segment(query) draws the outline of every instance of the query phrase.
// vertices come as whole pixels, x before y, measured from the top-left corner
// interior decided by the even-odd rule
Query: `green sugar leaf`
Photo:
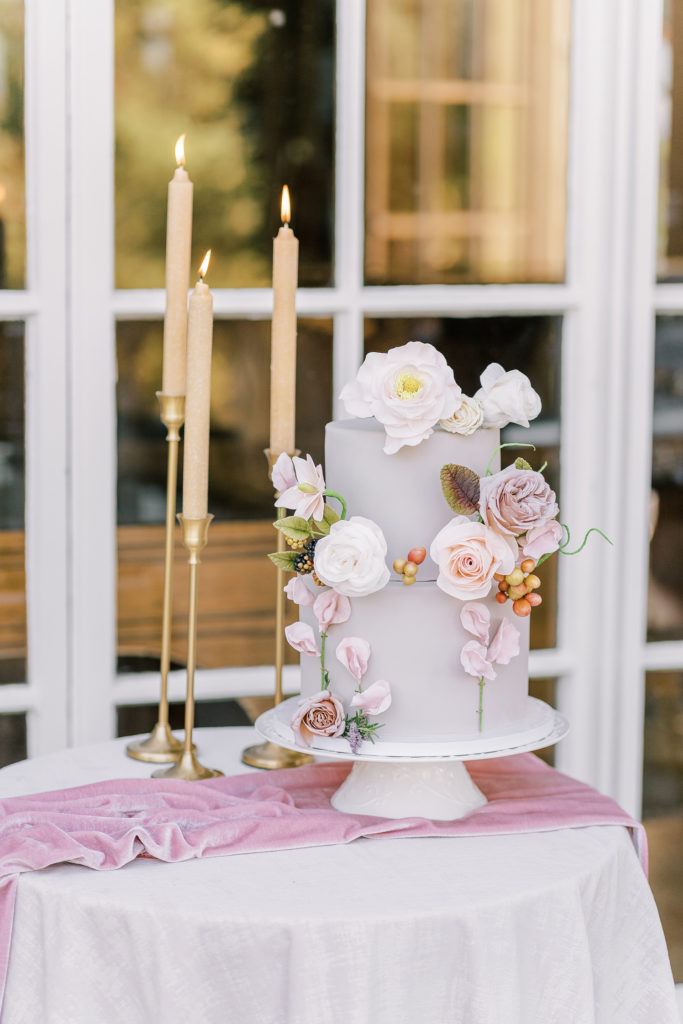
[[[292,550],[287,552],[278,552],[270,553],[268,556],[275,566],[280,569],[287,571],[295,572],[294,561],[297,556]]]
[[[514,465],[516,469],[521,470],[532,470],[532,466],[524,458],[518,457],[515,461]]]
[[[273,524],[275,528],[283,532],[285,536],[295,541],[301,540],[305,540],[310,537],[310,530],[308,522],[301,517],[295,516],[290,516],[276,520]]]
[[[457,514],[468,515],[477,511],[479,502],[480,488],[479,475],[467,467],[453,464],[447,464],[442,467],[440,475],[442,490],[449,507]]]

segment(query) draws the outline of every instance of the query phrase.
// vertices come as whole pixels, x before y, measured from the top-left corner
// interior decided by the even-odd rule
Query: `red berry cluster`
[[[529,615],[533,607],[540,605],[542,601],[542,597],[537,591],[541,584],[541,580],[532,572],[536,567],[536,562],[529,558],[522,561],[521,565],[506,575],[496,573],[494,577],[498,582],[499,591],[495,596],[496,602],[503,604],[509,599],[513,601],[513,610],[518,616],[525,617]]]
[[[411,585],[415,583],[419,565],[423,562],[426,556],[426,549],[423,547],[414,547],[408,554],[407,558],[399,558],[394,561],[393,568],[396,573],[402,576],[404,584]]]

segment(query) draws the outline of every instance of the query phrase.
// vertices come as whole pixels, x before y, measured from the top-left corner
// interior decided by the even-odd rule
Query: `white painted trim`
[[[677,283],[670,284],[659,284],[652,291],[651,303],[655,308],[658,313],[671,315],[673,314],[683,315],[683,284]]]
[[[113,184],[114,162],[113,100],[113,0],[71,0],[68,33],[70,54],[69,107],[71,134],[71,159],[69,189],[70,232],[68,258],[70,278],[70,402],[72,603],[70,629],[73,650],[71,740],[74,744],[103,740],[113,735],[114,721],[109,698],[115,675],[116,587],[116,508],[115,504],[116,428],[114,324],[110,309],[113,279]]]
[[[0,290],[0,320],[12,320],[29,316],[39,311],[39,294],[33,291],[22,291]],[[34,133],[34,124],[38,124],[38,117],[37,112],[29,110],[29,104],[35,105],[34,97],[38,90],[34,89],[34,83],[27,78],[25,93],[26,150],[27,178],[27,197],[31,187],[30,176],[32,169],[28,166],[31,158],[30,151],[33,145]],[[27,40],[27,47],[32,46],[35,39],[35,31],[31,25],[30,8],[27,8],[26,31],[29,36]],[[33,55],[27,51],[26,59],[28,73],[33,62]],[[27,233],[29,233],[32,214],[32,210],[30,206],[27,212]],[[27,251],[27,264],[30,273],[30,252]]]
[[[641,651],[640,664],[643,671],[683,671],[683,641],[671,641],[669,642],[654,642],[646,644]]]
[[[197,701],[213,699],[236,698],[246,696],[272,696],[274,692],[274,669],[272,665],[198,670],[195,676],[195,693]],[[114,705],[121,705],[157,703],[159,698],[159,676],[157,672],[119,675],[113,688],[111,698]],[[169,700],[173,702],[184,702],[186,690],[186,673],[182,670],[169,672],[168,683]],[[300,672],[298,666],[285,666],[283,673],[283,687],[288,694],[300,692]]]
[[[41,707],[41,694],[38,689],[30,684],[8,684],[0,687],[0,714],[22,712],[28,712]],[[49,752],[38,749],[40,745],[36,741],[36,753],[29,753],[29,756],[37,756],[38,753]],[[51,749],[62,749],[66,744],[65,738],[59,747],[53,745]],[[28,734],[32,730],[27,730]]]

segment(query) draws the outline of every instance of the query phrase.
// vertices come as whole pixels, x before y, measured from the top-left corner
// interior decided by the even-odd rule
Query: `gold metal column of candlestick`
[[[285,749],[269,741],[245,748],[242,754],[242,762],[253,767],[271,769],[289,768],[311,763],[313,759],[310,754]],[[284,630],[285,612],[284,571],[277,567],[276,572],[275,680],[274,704],[278,704],[283,700],[282,677],[284,663],[285,641]],[[265,453],[269,463],[271,478],[274,464],[280,453],[274,454],[267,448]],[[277,551],[286,551],[284,534],[278,529]],[[286,516],[286,510],[278,509],[279,518]]]
[[[161,658],[160,665],[161,691],[157,722],[147,739],[133,741],[125,748],[128,756],[145,762],[162,763],[176,760],[182,755],[183,743],[170,731],[167,685],[170,660],[172,604],[173,563],[178,455],[180,428],[184,422],[185,406],[185,396],[157,392],[161,420],[167,428],[168,457],[167,464],[166,519]]]
[[[190,573],[189,584],[187,671],[187,684],[185,710],[185,734],[182,752],[178,761],[167,769],[159,769],[152,773],[153,777],[177,778],[187,780],[198,780],[223,775],[220,770],[203,767],[196,758],[192,741],[192,733],[194,725],[194,678],[196,662],[197,612],[197,570],[200,563],[199,554],[206,545],[209,525],[214,516],[210,515],[198,518],[187,518],[179,514],[178,518],[181,524],[183,542],[189,553],[188,561]]]

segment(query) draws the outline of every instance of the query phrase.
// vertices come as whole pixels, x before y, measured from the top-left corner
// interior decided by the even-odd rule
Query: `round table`
[[[626,829],[605,825],[534,834],[473,838],[364,839],[342,846],[232,856],[169,864],[142,858],[113,873],[66,864],[20,876],[2,1024],[252,1024],[608,1024],[678,1024],[670,967],[657,911]],[[126,738],[21,762],[0,771],[0,793],[9,796],[115,778],[148,776],[151,767],[125,757]],[[257,740],[251,728],[196,730],[201,762],[231,774],[248,770],[239,760],[241,749]]]

